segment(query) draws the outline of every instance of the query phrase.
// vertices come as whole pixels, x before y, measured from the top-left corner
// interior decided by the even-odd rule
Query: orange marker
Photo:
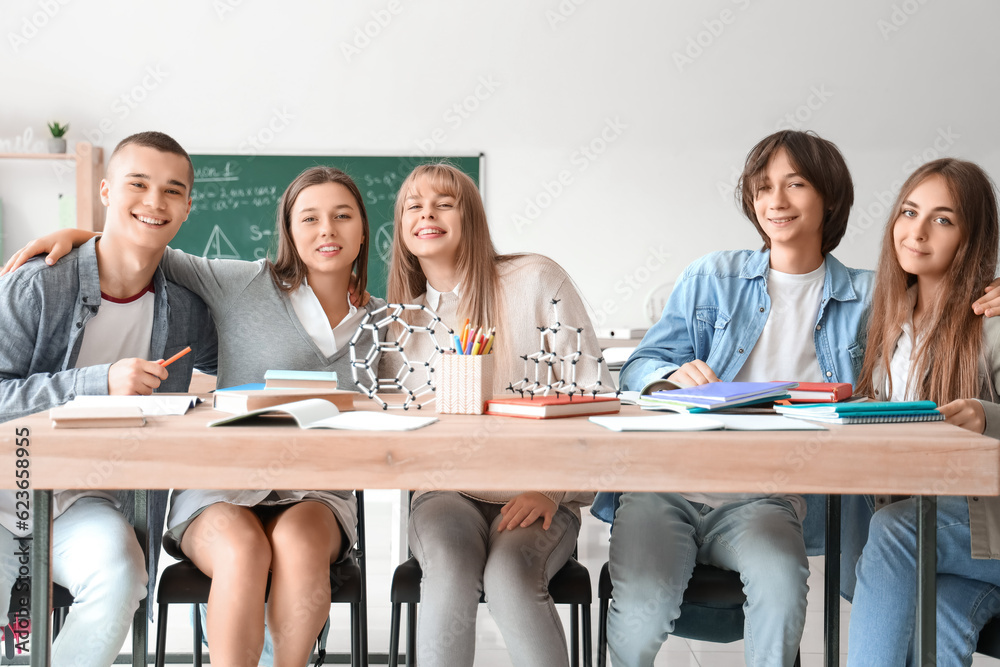
[[[470,319],[467,318],[463,326],[461,336],[462,349],[464,350],[465,346],[466,346],[468,333],[469,331]]]
[[[191,347],[189,346],[174,355],[169,359],[158,362],[161,366],[165,367],[168,366],[191,351]]]

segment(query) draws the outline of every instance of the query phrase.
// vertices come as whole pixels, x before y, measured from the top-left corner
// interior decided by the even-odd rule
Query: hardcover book
[[[556,395],[552,396],[518,397],[487,400],[485,414],[541,419],[608,414],[619,412],[621,403],[617,397],[597,396],[579,396]]]

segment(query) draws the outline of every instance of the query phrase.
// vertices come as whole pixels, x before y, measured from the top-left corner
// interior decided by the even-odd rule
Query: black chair
[[[53,582],[53,593],[52,597],[53,613],[52,631],[53,639],[57,636],[67,616],[74,599],[70,592],[65,588]],[[4,655],[9,660],[14,658],[16,640],[12,628],[16,617],[15,610],[11,609],[7,614],[8,624],[3,628]],[[12,590],[11,605],[14,605],[15,594]]]
[[[368,667],[368,640],[363,491],[357,491],[358,521],[358,543],[346,559],[330,566],[331,603],[348,603],[351,607],[351,664],[355,667]],[[168,608],[169,604],[200,604],[207,603],[212,580],[189,561],[181,561],[163,570],[157,591],[158,617],[155,667],[164,667]],[[193,640],[193,663],[195,667],[202,667],[202,648],[203,632],[200,615],[197,611],[194,615]],[[319,650],[317,665],[322,663],[326,656],[324,650]],[[270,582],[269,575],[267,588],[269,594]]]
[[[722,643],[729,643],[743,638],[744,619],[743,606],[746,600],[739,573],[699,563],[695,567],[684,594],[680,615],[676,620],[672,635],[695,640]],[[607,622],[609,603],[612,597],[613,587],[609,572],[609,564],[605,563],[601,571],[598,588],[599,606],[598,650],[598,667],[605,667],[607,650]],[[795,666],[800,667],[800,654],[796,654]]]
[[[588,569],[577,561],[575,553],[549,582],[549,593],[555,604],[571,604],[571,639],[570,646],[572,667],[578,667],[580,658],[580,622],[582,614],[583,638],[582,654],[585,667],[592,667],[591,618],[592,589]],[[398,666],[401,611],[402,604],[407,604],[407,631],[406,664],[412,667],[416,662],[416,607],[420,600],[420,587],[422,571],[416,559],[412,557],[396,568],[392,581],[390,595],[392,607],[388,664],[392,667]],[[486,602],[481,595],[480,602]]]
[[[986,624],[980,632],[977,645],[976,652],[991,657],[1000,658],[1000,617],[992,617]]]

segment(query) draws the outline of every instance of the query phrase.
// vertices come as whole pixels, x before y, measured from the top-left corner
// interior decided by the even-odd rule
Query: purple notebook
[[[652,396],[658,399],[706,405],[764,398],[771,396],[783,395],[787,390],[799,385],[795,382],[715,382],[702,385],[673,390],[664,390],[653,392]]]

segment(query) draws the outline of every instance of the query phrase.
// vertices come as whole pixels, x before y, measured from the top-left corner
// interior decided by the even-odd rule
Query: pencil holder
[[[483,414],[485,402],[493,398],[494,355],[461,355],[447,352],[442,357],[436,391],[437,413],[466,414]]]

